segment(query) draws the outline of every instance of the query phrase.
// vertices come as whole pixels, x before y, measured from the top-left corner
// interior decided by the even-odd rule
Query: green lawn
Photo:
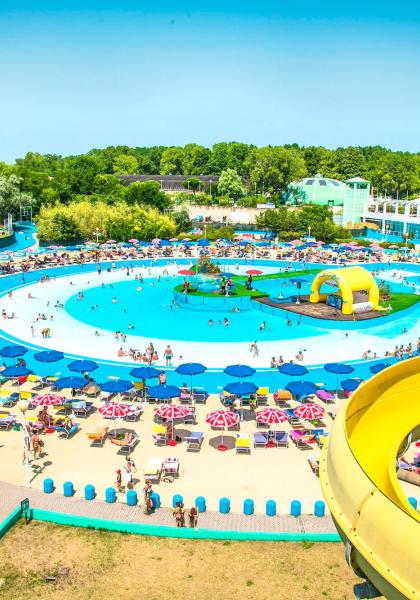
[[[243,285],[239,283],[235,282],[235,287],[234,291],[229,296],[233,298],[246,297],[260,298],[269,296],[269,294],[262,292],[258,290],[254,290],[250,291]],[[207,292],[199,291],[190,288],[188,295],[194,297],[210,297],[214,298],[221,297],[220,293],[214,292]],[[174,288],[175,291],[179,293],[183,293],[183,285],[181,284]]]
[[[253,281],[267,280],[272,279],[295,278],[302,277],[306,275],[314,275],[320,272],[323,269],[310,269],[306,270],[269,274],[265,274],[253,276]],[[248,276],[244,275],[236,275],[231,278],[235,281],[246,281]]]
[[[391,293],[391,297],[390,300],[382,301],[379,303],[384,307],[388,307],[386,306],[391,305],[392,309],[391,313],[397,312],[411,307],[415,305],[420,300],[420,296],[415,294],[395,293]]]

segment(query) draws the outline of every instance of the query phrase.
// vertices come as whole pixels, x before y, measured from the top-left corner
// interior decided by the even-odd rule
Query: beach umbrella
[[[168,240],[161,240],[160,242],[160,246],[163,247],[171,246],[171,242]]]
[[[287,384],[286,389],[296,396],[305,396],[310,394],[314,394],[319,389],[317,385],[311,382],[307,381],[293,381]]]
[[[324,369],[328,372],[336,374],[336,399],[338,395],[338,381],[339,375],[348,374],[352,373],[355,369],[349,365],[342,363],[328,363],[324,365]]]
[[[192,393],[192,380],[193,376],[204,373],[207,369],[207,367],[200,363],[185,363],[178,366],[175,370],[178,373],[182,375],[190,376],[190,389]]]
[[[40,394],[31,399],[31,404],[37,406],[57,406],[62,404],[64,400],[64,397],[54,394]]]
[[[116,435],[116,420],[119,418],[123,418],[132,412],[132,408],[128,405],[123,403],[117,403],[113,402],[105,404],[98,409],[100,414],[104,417],[114,419],[114,435]]]
[[[270,407],[256,412],[256,420],[258,423],[271,424],[279,424],[288,420],[287,414],[283,411],[277,408]]]
[[[178,405],[161,405],[155,412],[160,418],[169,420],[173,423],[175,420],[182,419],[191,414],[191,408],[186,406]],[[171,442],[170,445],[176,445],[173,439],[173,426],[172,428]]]
[[[48,363],[49,366],[48,371],[51,376],[51,363],[60,361],[64,358],[64,354],[62,352],[54,350],[48,350],[46,351],[42,351],[35,354],[34,355],[35,360],[40,361],[38,362]]]
[[[394,249],[398,250],[399,248],[399,246],[394,244],[392,245],[391,246],[390,244],[389,249]]]
[[[100,385],[101,390],[110,393],[120,393],[129,391],[133,386],[132,382],[125,380],[118,379],[114,380],[108,381]]]
[[[234,365],[230,365],[225,368],[224,371],[227,375],[241,379],[245,377],[249,377],[255,374],[255,369],[249,366],[240,364],[236,364]]]
[[[225,386],[224,390],[229,393],[238,396],[242,396],[246,395],[253,394],[258,390],[258,386],[251,382],[244,382],[238,381],[240,382],[234,382],[230,383]]]
[[[292,377],[305,375],[309,372],[307,368],[302,365],[297,364],[293,363],[284,363],[278,367],[278,371],[281,373]]]
[[[235,274],[230,272],[225,271],[220,273],[220,275],[223,277],[231,277],[235,276]]]
[[[150,379],[158,377],[160,372],[159,370],[151,366],[143,366],[141,367],[136,367],[131,370],[129,374],[135,378],[146,380],[144,379]]]
[[[178,272],[181,275],[190,276],[195,274],[195,272],[189,269],[183,269]]]
[[[372,374],[376,374],[378,373],[389,366],[388,364],[382,363],[378,363],[369,367],[369,369]]]
[[[363,380],[355,378],[352,378],[341,381],[341,385],[343,389],[344,390],[350,392],[355,391],[359,386],[362,382]]]
[[[249,275],[259,275],[263,273],[261,270],[255,269],[251,269],[246,271],[246,273]]]
[[[132,244],[137,244],[139,240],[138,240],[134,238],[130,239],[127,241]]]
[[[67,377],[62,377],[57,380],[54,384],[58,389],[68,388],[77,389],[81,389],[85,387],[89,382],[83,377],[75,376],[69,376]]]
[[[205,238],[201,239],[200,239],[197,244],[201,247],[208,247],[210,244],[209,240]]]
[[[67,365],[70,370],[76,372],[84,373],[88,373],[98,368],[98,364],[95,361],[82,359],[84,360],[76,360]]]
[[[34,372],[26,368],[19,365],[14,365],[16,366],[10,366],[5,368],[1,373],[2,376],[8,378],[15,378],[24,377]]]
[[[207,414],[206,419],[206,423],[207,423],[214,427],[225,429],[229,427],[237,425],[239,421],[239,415],[231,411],[216,410],[211,412]],[[225,451],[229,448],[223,443],[223,434],[222,437],[222,443],[216,448],[221,451]]]
[[[163,399],[179,397],[181,395],[181,391],[178,387],[171,385],[156,385],[149,388],[148,392],[150,397],[158,399]]]
[[[9,346],[3,347],[0,351],[0,356],[12,358],[21,356],[25,354],[28,350],[28,349],[21,345],[12,345],[14,346]]]
[[[298,418],[305,419],[310,421],[322,418],[324,412],[324,408],[314,403],[308,403],[302,405],[293,410],[295,416],[296,415]]]

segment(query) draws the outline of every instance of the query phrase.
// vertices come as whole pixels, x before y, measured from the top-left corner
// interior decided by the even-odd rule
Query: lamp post
[[[96,227],[95,232],[94,230],[93,235],[95,235],[96,239],[96,243],[98,244],[99,243],[99,239],[102,235],[102,234],[98,227]]]
[[[29,485],[30,481],[29,461],[30,441],[30,436],[27,427],[26,416],[26,412],[29,406],[29,401],[20,399],[16,406],[21,413],[22,415],[23,448],[23,457],[25,466],[26,476],[26,485]]]
[[[405,240],[405,247],[406,253],[407,255],[408,247],[408,242],[409,236],[409,232],[407,232],[404,234]]]

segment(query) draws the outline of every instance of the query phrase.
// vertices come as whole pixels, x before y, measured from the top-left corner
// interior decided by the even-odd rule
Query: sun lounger
[[[97,428],[94,432],[88,433],[87,433],[89,441],[90,439],[91,441],[91,446],[103,446],[105,440],[107,436],[109,428],[105,427],[106,428]]]
[[[188,436],[185,440],[188,444],[187,451],[198,451],[202,448],[201,447],[204,437],[204,433],[202,432],[192,432],[190,436]]]
[[[276,447],[288,447],[289,445],[289,436],[288,432],[284,431],[275,431],[274,434],[274,441],[276,445]]]
[[[115,438],[111,438],[111,443],[119,447],[118,454],[122,454],[129,455],[138,443],[140,438],[137,434],[133,434],[135,435],[128,437],[127,434],[124,438],[120,439]]]
[[[292,399],[292,394],[287,390],[280,389],[275,393],[274,394],[274,399],[275,403],[278,407],[285,408],[289,408],[289,403]]]
[[[326,403],[334,403],[334,396],[328,391],[324,389],[323,389],[316,391],[316,396],[321,400]]]
[[[16,416],[14,415],[7,415],[9,416],[1,417],[0,420],[0,430],[3,431],[7,431],[11,429],[12,429],[15,424],[16,420]]]
[[[183,420],[183,424],[190,424],[194,425],[197,423],[196,418],[196,413],[194,407],[191,407],[191,411],[190,414],[186,415]]]
[[[323,434],[316,435],[315,438],[318,445],[321,449],[324,444],[328,436],[328,432],[324,432]]]
[[[140,417],[143,412],[142,408],[138,406],[134,407],[132,405],[131,409],[132,409],[130,413],[124,417],[124,421],[134,422],[138,421]]]
[[[181,393],[180,396],[180,403],[183,404],[190,404],[192,400],[192,396],[190,392],[185,392],[187,393]]]
[[[192,398],[194,403],[200,403],[205,404],[208,396],[207,392],[204,390],[193,390],[193,393]]]
[[[319,476],[319,459],[315,457],[309,457],[308,460],[308,462],[310,466],[313,473],[317,476]]]
[[[251,452],[251,443],[250,439],[248,435],[243,435],[239,434],[235,441],[235,445],[236,453],[243,453],[250,454]]]
[[[54,426],[55,431],[58,433],[58,437],[68,439],[68,438],[73,436],[79,429],[79,424],[75,423],[74,422],[72,426],[69,430],[64,427],[60,426]]]
[[[99,386],[98,385],[94,383],[90,383],[83,390],[85,395],[89,397],[97,397],[101,391]]]
[[[145,466],[143,471],[145,479],[153,482],[158,483],[160,480],[163,464],[162,458],[150,458]]]
[[[175,478],[179,476],[179,462],[177,458],[166,458],[164,461],[162,471],[162,479],[167,482],[173,482]]]
[[[253,436],[254,448],[258,447],[262,447],[266,448],[268,443],[268,433],[264,432],[265,433],[255,432],[254,431]]]
[[[0,391],[0,400],[1,404],[5,407],[12,407],[19,399],[20,398],[19,393],[15,392],[10,391],[12,390],[2,388]]]
[[[261,387],[257,390],[256,394],[256,398],[257,406],[266,406],[268,403],[269,388],[267,387]]]
[[[311,445],[308,442],[314,437],[304,433],[304,431],[298,430],[291,430],[290,435],[290,437],[295,444],[299,449],[312,449]]]
[[[93,409],[93,402],[76,401],[72,401],[72,408],[73,412],[77,417],[82,418],[87,418],[87,417]]]

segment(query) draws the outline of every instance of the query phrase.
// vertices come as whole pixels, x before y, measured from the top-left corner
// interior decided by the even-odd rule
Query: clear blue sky
[[[259,145],[291,143],[337,146],[379,144],[396,149],[420,151],[420,4],[419,0],[384,1],[234,0],[192,1],[174,0],[100,0],[0,0],[0,49],[1,71],[0,114],[0,160],[11,161],[30,150],[64,154],[78,153],[109,145],[182,145],[190,141],[210,145],[218,141],[238,140]]]

